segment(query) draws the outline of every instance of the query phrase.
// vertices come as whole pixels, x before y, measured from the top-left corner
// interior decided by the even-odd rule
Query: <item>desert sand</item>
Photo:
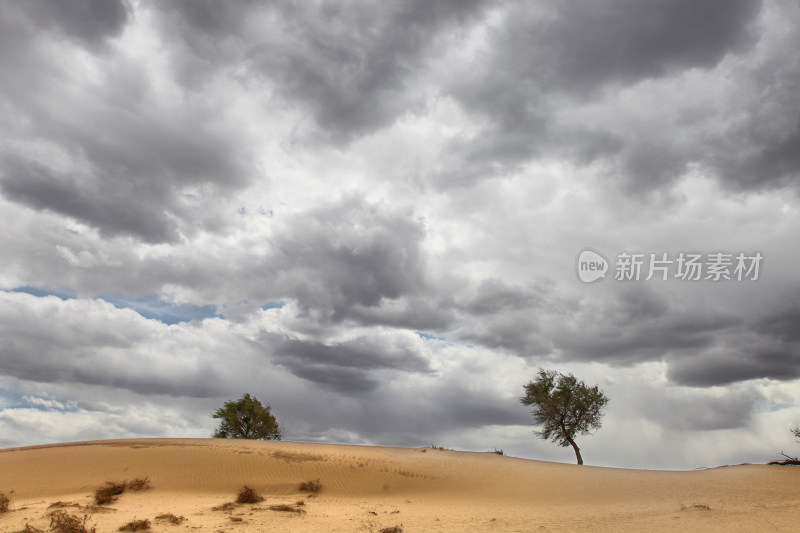
[[[26,523],[47,531],[53,510],[61,510],[82,517],[88,513],[87,524],[108,533],[134,520],[150,520],[152,531],[378,532],[398,525],[404,532],[655,531],[800,531],[800,467],[741,465],[694,471],[648,471],[561,464],[509,457],[490,452],[465,452],[425,448],[403,448],[209,439],[138,439],[58,444],[0,450],[0,493],[13,493],[8,512],[0,513],[0,532],[22,531]],[[107,482],[119,482],[147,478],[152,488],[125,492],[103,508],[93,508],[95,491]],[[246,484],[265,498],[256,504],[228,505]],[[320,479],[318,492],[300,491],[300,483]],[[166,514],[186,518],[177,525],[155,517]],[[273,511],[269,507],[282,504],[302,512]]]

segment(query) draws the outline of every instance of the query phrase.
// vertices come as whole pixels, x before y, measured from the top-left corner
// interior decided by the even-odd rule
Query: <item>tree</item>
[[[537,436],[545,440],[551,440],[564,448],[570,444],[575,452],[578,464],[582,466],[583,460],[579,448],[575,441],[576,434],[588,434],[591,430],[601,428],[602,409],[608,402],[608,398],[599,390],[598,386],[590,387],[579,381],[571,374],[565,375],[558,372],[539,369],[537,378],[524,386],[525,394],[520,400],[522,404],[533,407],[534,425],[543,425],[542,430],[536,432]]]
[[[239,400],[225,402],[223,406],[215,411],[211,416],[216,419],[221,419],[220,425],[212,437],[216,438],[250,439],[267,440],[281,440],[281,434],[279,425],[275,417],[271,414],[269,404],[265,407],[255,398],[246,393]]]
[[[781,451],[780,453],[785,459],[781,461],[775,461],[767,463],[770,465],[791,465],[795,466],[800,465],[800,458],[796,457],[792,457],[788,455]],[[790,432],[796,437],[800,438],[800,427],[796,426],[790,428]],[[800,443],[800,441],[796,442]]]

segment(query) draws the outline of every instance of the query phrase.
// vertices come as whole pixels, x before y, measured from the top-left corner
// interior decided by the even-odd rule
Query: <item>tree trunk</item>
[[[569,444],[570,443],[574,450],[576,455],[578,465],[583,465],[583,461],[582,457],[580,453],[580,450],[575,441],[571,439],[568,439]]]

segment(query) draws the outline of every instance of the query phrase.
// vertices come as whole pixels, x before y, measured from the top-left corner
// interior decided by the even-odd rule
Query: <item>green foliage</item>
[[[214,438],[253,439],[264,440],[281,440],[281,434],[279,425],[275,417],[271,414],[269,405],[264,406],[255,398],[246,393],[240,400],[226,402],[212,414],[212,418],[221,420],[220,425],[214,434]]]
[[[588,434],[591,430],[600,428],[603,408],[609,399],[599,390],[598,386],[588,387],[571,374],[565,375],[558,372],[539,369],[537,378],[524,386],[525,394],[520,400],[522,404],[533,407],[532,413],[536,425],[542,426],[542,430],[535,432],[540,438],[552,441],[563,447],[570,445],[574,448],[579,465],[584,463],[574,437],[580,434]]]

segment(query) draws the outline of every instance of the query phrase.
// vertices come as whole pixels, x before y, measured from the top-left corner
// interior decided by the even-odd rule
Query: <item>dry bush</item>
[[[403,533],[403,530],[401,526],[397,525],[395,526],[394,526],[383,528],[379,530],[379,533]]]
[[[152,488],[148,476],[143,478],[137,478],[127,483],[127,488],[134,491],[146,490]]]
[[[299,485],[299,490],[304,491],[314,492],[315,493],[319,491],[321,487],[320,479],[319,478],[315,480],[311,480],[303,482]]]
[[[236,517],[232,516],[228,518],[233,522],[243,522],[244,519],[240,517]]]
[[[286,512],[292,512],[300,514],[304,513],[305,511],[296,507],[290,505],[284,504],[275,505],[269,506],[269,510],[275,511]]]
[[[0,492],[0,512],[5,512],[9,511],[10,497],[6,496],[4,493]]]
[[[297,506],[305,506],[305,502],[303,500],[299,500],[294,504]]]
[[[711,510],[710,506],[705,504],[694,504],[689,507],[685,506],[686,505],[681,504],[681,511],[692,511],[694,510],[709,511]]]
[[[30,524],[26,523],[25,528],[18,533],[45,533],[45,531],[43,530],[30,525]]]
[[[145,519],[146,520],[136,520],[132,521],[127,524],[120,527],[118,531],[133,531],[131,532],[149,530],[151,525],[149,520]]]
[[[171,513],[164,513],[166,514],[161,514],[155,517],[155,520],[160,521],[165,521],[175,525],[180,524],[187,519],[182,516],[178,517]]]
[[[119,483],[107,482],[105,486],[97,489],[95,495],[95,501],[98,505],[102,505],[110,503],[116,500],[116,496],[122,494],[126,489],[126,482]]]
[[[265,499],[253,489],[249,487],[245,486],[239,493],[236,500],[235,499],[236,503],[243,504],[257,503],[262,501]]]
[[[216,506],[211,508],[212,511],[230,511],[236,508],[237,506],[235,503],[231,502],[227,502],[223,504],[218,506]]]
[[[56,510],[51,515],[50,531],[53,533],[96,533],[96,527],[89,529],[87,526],[88,515],[84,515],[83,520],[75,515],[71,515],[62,510]]]
[[[80,503],[56,501],[58,502],[51,503],[48,507],[49,508],[61,508],[72,507],[81,508],[81,507]]]

